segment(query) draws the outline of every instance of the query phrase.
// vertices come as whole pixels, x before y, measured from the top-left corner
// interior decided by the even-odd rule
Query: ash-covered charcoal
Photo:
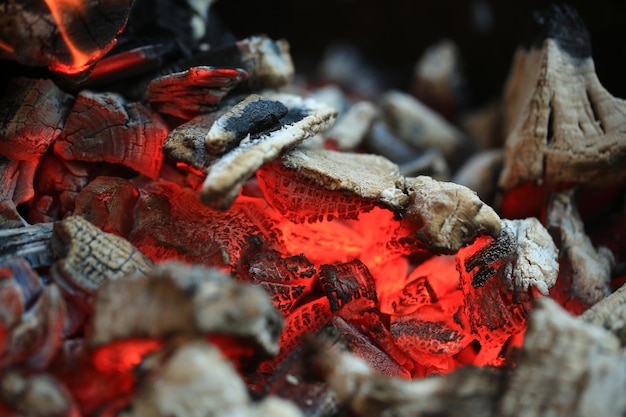
[[[573,316],[548,297],[540,297],[535,301],[524,340],[524,344],[517,364],[508,379],[498,405],[497,415],[505,417],[519,415],[522,409],[525,416],[536,417],[549,415],[568,416],[578,416],[599,415],[613,417],[622,416],[626,411],[626,398],[622,395],[626,388],[626,360],[617,338],[606,330],[583,321]]]
[[[40,223],[32,225],[27,225],[23,227],[4,229],[0,230],[0,266],[12,258],[20,257],[27,261],[34,268],[47,267],[51,265],[54,261],[50,246],[50,242],[52,235],[52,223]]]
[[[604,328],[610,331],[618,337],[622,347],[626,345],[626,286],[622,285],[621,287],[589,308],[579,316],[582,320],[593,325]]]
[[[444,38],[425,49],[414,66],[411,80],[410,91],[416,98],[427,106],[440,114],[448,120],[452,120],[466,108],[469,99],[466,78],[462,68],[461,52],[457,44],[450,39]]]
[[[430,149],[414,157],[399,165],[400,172],[406,177],[429,176],[438,181],[450,181],[451,176],[450,169],[444,155],[439,151],[435,149]]]
[[[180,335],[195,336],[216,334],[230,336],[257,347],[260,355],[275,355],[278,351],[278,339],[284,319],[271,303],[263,290],[255,286],[240,282],[219,269],[185,264],[174,261],[165,261],[154,267],[143,275],[128,276],[121,280],[109,280],[98,290],[95,297],[93,323],[88,339],[91,346],[98,347],[120,340],[138,338],[149,338],[160,339]],[[116,319],[124,316],[124,321]]]
[[[380,105],[383,117],[392,132],[418,150],[437,149],[443,153],[451,167],[457,167],[468,154],[468,150],[471,150],[471,143],[464,133],[450,123],[442,116],[420,102],[413,95],[397,90],[393,90],[385,93],[380,100]]]
[[[63,132],[54,145],[54,152],[66,160],[76,160],[94,162],[104,162],[123,165],[151,178],[157,178],[163,159],[162,147],[169,129],[159,115],[139,102],[127,102],[121,95],[114,93],[99,93],[83,90],[77,96],[71,111],[66,121]]]
[[[499,147],[478,152],[467,159],[459,168],[451,179],[452,182],[462,185],[476,192],[480,199],[495,208],[495,199],[498,193],[498,178],[502,168],[503,160],[503,151]]]
[[[262,165],[275,159],[304,140],[328,129],[335,122],[337,111],[323,104],[311,99],[287,93],[262,93],[265,97],[282,102],[290,110],[280,121],[280,126],[268,132],[261,132],[248,136],[240,142],[239,146],[229,151],[210,165],[207,170],[207,175],[199,194],[201,201],[209,207],[224,210],[228,209],[238,195],[243,184],[254,175]]]
[[[315,267],[303,254],[285,257],[276,251],[265,251],[259,248],[253,248],[250,254],[243,254],[241,258],[241,265],[237,274],[239,279],[259,286],[265,290],[275,306],[284,316],[288,316],[294,307],[310,293],[315,282],[316,272]]]
[[[336,395],[340,407],[347,407],[351,414],[358,417],[373,417],[391,415],[401,417],[424,417],[438,415],[454,417],[466,417],[469,411],[473,416],[490,417],[494,414],[506,375],[501,369],[466,367],[444,376],[433,376],[424,379],[408,380],[396,377],[388,377],[375,370],[364,360],[338,344],[332,345],[322,338],[307,339],[305,347],[309,351],[305,359],[312,377],[325,382]]]
[[[118,412],[120,417],[159,417],[174,416],[183,417],[229,415],[247,417],[277,416],[286,417],[302,417],[300,410],[292,403],[274,396],[268,396],[258,401],[253,401],[244,382],[233,365],[223,356],[223,352],[205,341],[195,340],[180,346],[171,351],[157,352],[146,358],[139,371],[144,374],[140,381],[136,394],[128,406]]]
[[[573,191],[551,193],[547,210],[546,226],[554,238],[559,249],[559,261],[568,266],[563,269],[572,275],[566,281],[572,285],[567,292],[569,297],[574,297],[587,306],[591,306],[603,299],[611,293],[610,283],[615,260],[613,255],[609,248],[600,246],[596,248],[587,234],[582,220],[577,208],[577,202]]]
[[[481,237],[473,245],[460,249],[457,254],[457,267],[461,277],[461,289],[464,295],[463,312],[469,321],[471,332],[481,344],[481,353],[475,364],[499,364],[503,359],[501,349],[507,339],[525,330],[526,320],[532,307],[532,301],[539,296],[547,296],[551,287],[556,283],[559,269],[557,248],[547,231],[535,217],[522,220],[502,220],[502,229],[498,238]]]
[[[626,156],[626,101],[612,96],[599,82],[591,52],[590,36],[579,14],[568,5],[555,5],[535,14],[532,28],[534,32],[528,43],[519,47],[515,54],[504,92],[504,129],[506,136],[504,166],[499,179],[499,186],[504,190],[502,210],[513,215],[528,215],[532,201],[523,201],[525,186],[546,187],[580,185],[587,187],[605,188],[623,183],[626,173],[624,161]]]
[[[158,112],[186,120],[216,110],[221,100],[236,87],[247,78],[247,74],[244,70],[236,68],[223,68],[208,66],[198,66],[182,71],[160,76],[152,80],[147,87],[145,97],[152,107]]]
[[[45,417],[72,417],[80,415],[79,409],[70,392],[59,380],[49,373],[34,373],[15,369],[5,371],[0,378],[0,408],[9,415],[15,415]],[[6,410],[5,406],[11,410]]]
[[[279,101],[267,99],[257,94],[250,94],[232,107],[204,115],[198,116],[187,122],[178,126],[170,131],[164,146],[164,152],[169,155],[172,159],[186,163],[198,169],[204,168],[229,149],[237,147],[241,141],[249,135],[259,134],[280,126],[280,119],[288,113],[287,107]]]
[[[112,49],[116,42],[116,38],[125,27],[133,1],[125,0],[110,2],[102,2],[98,0],[89,0],[79,4],[68,2],[56,2],[43,5],[38,2],[21,2],[12,0],[4,3],[0,8],[0,42],[2,46],[0,53],[1,59],[11,59],[28,66],[46,66],[59,74],[76,75],[81,79],[85,77],[90,67]]]
[[[353,318],[358,318],[360,314],[377,306],[378,302],[374,278],[364,264],[359,259],[355,259],[346,263],[321,265],[319,272],[319,280],[326,297],[329,299],[331,311],[339,314],[349,320]]]
[[[369,211],[377,204],[399,209],[407,199],[403,192],[404,180],[395,164],[382,157],[376,155],[308,148],[302,147],[293,150],[284,155],[280,163],[269,164],[258,172],[258,177],[266,199],[276,210],[295,223],[314,222],[326,219],[357,219],[360,213]]]
[[[406,187],[410,201],[407,206],[405,216],[402,221],[408,241],[413,241],[435,252],[449,254],[454,253],[462,247],[471,243],[481,234],[496,236],[500,233],[501,223],[499,216],[494,210],[479,199],[475,192],[466,187],[450,182],[438,181],[426,176],[420,176],[413,178],[406,178]]]
[[[397,164],[404,164],[419,157],[423,152],[410,145],[393,133],[390,127],[385,121],[378,118],[373,123],[368,133],[364,139],[363,145],[363,149],[370,153],[376,154],[384,157]]]
[[[91,310],[91,299],[102,284],[107,281],[121,279],[136,274],[145,274],[152,265],[152,261],[137,249],[127,240],[119,236],[104,232],[83,218],[77,215],[73,215],[54,223],[51,244],[53,252],[58,259],[50,269],[51,276],[54,280],[71,298],[88,311]]]
[[[28,225],[28,224],[18,211],[17,207],[13,201],[9,199],[4,199],[0,198],[0,231],[7,229],[12,229],[24,227]]]
[[[379,116],[379,109],[372,101],[363,100],[350,105],[348,109],[340,113],[336,122],[324,135],[326,141],[330,141],[333,147],[342,151],[354,151],[360,148],[366,136],[374,122]]]
[[[0,101],[0,154],[14,161],[39,161],[50,145],[57,139],[60,134],[73,102],[74,98],[60,89],[51,79],[33,79],[22,77],[17,77],[10,83]]]
[[[41,279],[28,263],[19,257],[4,262],[0,270],[0,327],[4,336],[0,340],[0,368],[23,367],[33,370],[43,370],[51,363],[59,348],[62,338],[66,315],[66,304],[58,287],[54,284],[44,284]]]

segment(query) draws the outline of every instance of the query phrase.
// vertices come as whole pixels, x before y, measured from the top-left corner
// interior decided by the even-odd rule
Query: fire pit
[[[375,72],[350,46],[330,47],[314,75],[297,71],[289,41],[258,34],[238,39],[219,18],[211,1],[8,2],[0,6],[0,56],[16,71],[2,89],[0,111],[0,416],[181,416],[234,415],[331,416],[553,416],[624,416],[626,387],[623,207],[626,173],[626,101],[612,96],[596,76],[589,33],[581,16],[571,6],[555,5],[536,11],[529,20],[529,37],[521,39],[497,104],[468,106],[458,46],[447,40],[431,45],[416,62],[409,89],[377,86]]]

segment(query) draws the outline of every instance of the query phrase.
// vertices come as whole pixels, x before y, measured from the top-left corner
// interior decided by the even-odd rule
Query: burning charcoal
[[[37,168],[37,161],[13,161],[0,155],[0,200],[12,200],[17,205],[27,202],[32,199],[35,194],[34,185],[34,179]]]
[[[0,399],[19,415],[37,417],[72,417],[80,415],[78,408],[69,391],[53,376],[47,373],[33,374],[13,370],[4,372],[0,378]]]
[[[67,119],[63,133],[54,145],[54,152],[66,160],[100,161],[123,165],[151,178],[157,178],[163,158],[162,149],[168,130],[165,124],[158,115],[139,102],[128,102],[120,95],[113,93],[96,93],[83,90],[77,97],[71,112]]]
[[[225,358],[220,350],[203,341],[193,341],[179,347],[175,351],[149,356],[141,367],[146,374],[140,383],[137,394],[128,406],[117,415],[121,417],[146,417],[171,416],[180,417],[230,415],[257,417],[272,415],[288,417],[302,417],[301,413],[294,404],[271,395],[257,402],[253,402],[245,384],[231,363]]]
[[[489,149],[477,153],[468,158],[455,174],[452,178],[452,182],[462,185],[476,192],[480,199],[487,203],[494,202],[497,194],[497,187],[498,177],[502,167],[503,159],[503,153],[501,149]]]
[[[604,188],[623,183],[626,176],[624,160],[625,149],[626,121],[623,116],[626,111],[626,102],[611,95],[600,83],[596,74],[591,51],[590,36],[579,14],[567,5],[555,5],[534,16],[532,43],[518,47],[505,89],[504,102],[504,120],[506,137],[504,164],[498,183],[505,193],[501,208],[512,215],[528,214],[529,207],[525,212],[518,205],[529,206],[533,201],[542,202],[537,194],[529,201],[524,201],[528,187],[550,187],[578,185]]]
[[[48,66],[52,71],[71,75],[84,73],[96,62],[111,50],[116,42],[116,37],[125,26],[132,4],[132,0],[124,0],[111,3],[89,0],[79,5],[63,2],[56,2],[44,7],[35,4],[11,1],[3,5],[0,15],[0,43],[4,46],[1,50],[3,59],[9,58],[29,66]]]
[[[284,244],[278,218],[261,199],[253,199],[239,200],[227,211],[212,210],[201,203],[193,190],[181,187],[171,182],[162,180],[141,185],[140,196],[135,212],[135,225],[127,238],[140,250],[156,261],[164,259],[175,259],[186,262],[229,268],[234,267],[250,244],[247,238],[251,236],[259,236],[270,244],[270,249],[284,249]]]
[[[295,256],[283,257],[276,251],[260,251],[251,255],[242,255],[243,271],[239,274],[243,280],[260,286],[266,291],[275,307],[285,316],[289,315],[295,305],[311,292],[316,274],[314,265],[302,254]]]
[[[133,211],[139,198],[139,191],[131,182],[123,178],[104,176],[99,176],[92,181],[76,195],[74,214],[82,217],[105,232],[127,237],[134,225]]]
[[[53,278],[71,298],[90,312],[90,300],[101,285],[110,280],[116,280],[135,274],[142,274],[148,271],[152,264],[148,258],[125,239],[116,235],[104,232],[80,216],[74,215],[54,223],[51,243],[52,249],[58,259],[52,266],[50,271]]]
[[[11,81],[0,103],[0,154],[14,161],[38,161],[60,134],[72,104],[73,98],[55,85],[53,81],[42,79],[30,79],[19,77]]]
[[[495,239],[484,237],[477,240],[473,245],[460,249],[457,255],[458,270],[461,274],[461,288],[465,296],[464,313],[469,320],[471,331],[477,338],[481,345],[481,358],[477,360],[476,364],[490,363],[495,364],[503,358],[498,358],[502,346],[509,337],[524,331],[528,314],[531,309],[533,299],[541,295],[547,296],[551,287],[555,284],[559,269],[557,258],[558,252],[556,246],[547,231],[535,217],[522,220],[502,220],[502,229],[500,235]]]
[[[411,82],[411,92],[416,98],[448,119],[453,119],[466,105],[466,91],[465,78],[463,73],[459,48],[451,39],[442,39],[426,49],[415,65]]]
[[[0,279],[0,298],[2,302],[0,310],[0,329],[4,335],[0,342],[0,367],[15,366],[24,366],[31,369],[42,370],[48,366],[56,354],[60,345],[66,312],[66,306],[60,291],[56,285],[43,285],[38,276],[25,260],[17,259],[6,262],[0,271],[2,275]]]
[[[459,123],[463,131],[467,132],[474,142],[478,150],[488,150],[502,147],[503,140],[502,133],[502,106],[500,100],[494,99],[481,107],[471,110],[466,111],[460,118]]]
[[[374,307],[378,304],[374,279],[365,265],[359,259],[355,259],[347,263],[332,265],[321,265],[319,273],[320,281],[323,290],[330,302],[331,311],[343,314],[350,318]]]
[[[533,308],[519,361],[508,379],[505,392],[502,394],[497,415],[505,417],[519,415],[522,409],[525,416],[536,417],[549,415],[562,416],[575,416],[598,415],[615,417],[622,416],[626,410],[626,398],[622,395],[626,388],[626,361],[617,339],[605,330],[584,322],[565,311],[553,300],[547,297],[540,297]]]
[[[266,170],[258,173],[268,202],[292,221],[299,223],[306,221],[313,222],[326,218],[330,221],[334,218],[357,218],[361,211],[369,211],[375,202],[395,208],[401,207],[407,200],[403,192],[404,179],[400,174],[397,166],[386,159],[377,155],[334,151],[321,149],[296,148],[283,157],[280,166],[273,167],[272,171]],[[322,194],[321,189],[327,189],[326,193]]]
[[[593,325],[607,329],[616,335],[619,339],[622,346],[626,346],[626,286],[622,285],[621,287],[586,310],[580,317],[584,321]]]
[[[305,359],[315,378],[325,381],[336,395],[340,406],[347,407],[355,417],[373,417],[391,415],[401,417],[424,417],[438,415],[454,417],[464,417],[469,415],[489,417],[496,415],[494,412],[506,374],[499,369],[466,367],[444,376],[434,376],[424,379],[411,380],[387,377],[373,369],[363,360],[339,345],[330,346],[328,342],[320,338],[307,340],[306,348],[309,352]]]
[[[271,95],[267,98],[279,100],[289,108],[288,114],[281,120],[281,128],[249,136],[242,140],[239,146],[228,152],[219,159],[209,166],[207,176],[198,197],[209,207],[225,210],[229,207],[238,195],[244,182],[251,178],[262,165],[275,159],[307,138],[326,130],[334,123],[336,116],[336,111],[320,103],[296,95],[280,94]]]
[[[360,146],[375,120],[378,116],[379,110],[372,102],[363,100],[352,104],[344,113],[340,114],[336,123],[325,133],[325,137],[332,142],[335,148],[342,151],[353,151],[360,147]]]
[[[216,109],[221,100],[240,83],[247,78],[247,73],[243,70],[239,69],[219,68],[207,66],[198,66],[183,71],[161,76],[151,81],[147,88],[146,97],[154,109],[160,113],[167,114],[185,120],[207,113]]]
[[[600,247],[596,249],[585,231],[585,227],[578,211],[573,192],[553,193],[550,198],[547,216],[547,228],[555,238],[559,251],[561,262],[567,264],[566,270],[570,272],[571,276],[568,280],[571,284],[569,296],[575,297],[585,305],[590,306],[598,302],[610,294],[610,283],[612,270],[615,262],[612,252],[607,247]]]
[[[87,185],[90,179],[97,171],[84,162],[80,161],[68,161],[64,160],[53,153],[46,153],[39,164],[35,178],[35,198],[28,203],[27,220],[32,224],[43,222],[52,222],[72,213],[76,196],[80,190]]]
[[[468,138],[459,130],[448,122],[441,116],[421,103],[411,95],[397,90],[393,90],[385,93],[380,100],[380,104],[384,119],[394,133],[418,150],[437,149],[442,152],[451,166],[456,167],[466,155],[469,142]]]
[[[92,346],[101,346],[121,339],[144,338],[162,338],[179,335],[223,334],[250,341],[261,350],[264,355],[275,355],[278,350],[278,338],[282,328],[283,318],[260,288],[239,282],[218,269],[187,265],[173,261],[160,263],[145,275],[130,276],[122,280],[110,280],[99,289],[95,298],[93,328],[88,340]],[[125,317],[123,323],[115,319],[121,315]]]
[[[425,176],[419,176],[414,178],[406,178],[406,185],[410,200],[404,221],[406,227],[411,233],[409,239],[422,242],[431,250],[442,253],[454,253],[460,248],[472,242],[478,235],[485,233],[497,237],[501,227],[499,218],[494,210],[482,202],[474,192],[463,186],[449,182],[440,182]]]
[[[173,160],[185,162],[198,169],[204,168],[217,157],[224,152],[237,146],[248,135],[261,133],[279,125],[279,119],[286,115],[288,111],[287,107],[278,101],[266,99],[257,94],[251,94],[231,108],[218,115],[210,114],[199,116],[171,130],[165,143],[164,150]]]
[[[50,248],[50,242],[52,234],[52,223],[38,223],[40,224],[31,225],[13,229],[0,230],[0,265],[12,258],[17,257],[25,259],[34,268],[46,267],[52,265],[53,261],[53,257]]]

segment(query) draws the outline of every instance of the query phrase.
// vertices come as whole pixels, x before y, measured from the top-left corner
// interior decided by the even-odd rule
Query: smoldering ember
[[[555,5],[529,15],[529,34],[508,59],[511,68],[498,101],[451,119],[450,110],[458,107],[464,75],[455,43],[439,42],[417,57],[411,91],[392,88],[370,96],[357,86],[368,69],[347,52],[327,55],[315,82],[297,71],[288,39],[275,39],[263,34],[237,39],[214,14],[212,1],[5,1],[0,4],[0,59],[14,70],[2,89],[0,109],[0,416],[314,416],[626,416],[626,295],[625,278],[626,101],[610,94],[596,74],[590,34],[581,15],[569,5]]]

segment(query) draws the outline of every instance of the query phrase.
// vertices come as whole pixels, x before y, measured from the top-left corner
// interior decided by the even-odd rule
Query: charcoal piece
[[[17,228],[0,230],[0,264],[7,262],[12,258],[24,258],[33,268],[48,267],[54,262],[53,254],[50,246],[50,242],[52,235],[52,223],[40,223]]]
[[[92,175],[96,175],[101,170],[82,161],[67,161],[52,153],[46,153],[37,167],[37,171],[34,177],[34,190],[35,196],[28,204],[27,221],[33,224],[43,222],[52,222],[72,213],[76,196],[80,190],[87,185]]]
[[[23,227],[27,225],[27,223],[18,211],[16,206],[13,201],[8,199],[4,200],[0,199],[0,230],[6,229],[10,229]]]
[[[591,306],[603,299],[611,293],[610,285],[615,259],[609,248],[600,246],[596,248],[587,234],[581,216],[578,211],[575,193],[571,190],[563,192],[551,194],[547,210],[546,226],[554,238],[559,251],[560,263],[569,265],[565,269],[570,272],[571,287],[567,292],[569,297],[574,297],[582,302],[586,306]]]
[[[529,417],[552,415],[583,416],[597,413],[604,416],[618,417],[623,415],[626,410],[626,399],[622,394],[626,388],[626,371],[624,354],[616,337],[604,329],[585,322],[573,316],[548,297],[539,297],[534,303],[521,353],[516,365],[507,382],[505,391],[500,396],[497,415],[505,417],[519,415],[521,411]]]
[[[311,292],[316,274],[315,267],[303,254],[295,256],[284,257],[275,251],[264,251],[248,256],[244,255],[240,274],[245,281],[261,286],[268,294],[275,306],[286,317],[296,305],[307,295]]]
[[[460,248],[470,243],[478,236],[482,234],[497,236],[501,228],[499,216],[494,210],[479,199],[475,192],[463,186],[449,182],[437,181],[425,176],[406,179],[406,187],[410,199],[403,222],[404,233],[407,241],[412,241],[437,253],[449,254],[454,253]]]
[[[6,340],[1,344],[6,344],[0,355],[0,363],[1,367],[22,366],[34,370],[43,370],[47,368],[57,353],[61,342],[66,313],[66,305],[61,292],[55,283],[40,287],[40,291],[30,300],[22,298],[21,302],[23,306],[22,314],[18,321],[6,330]],[[27,268],[27,272],[18,272],[13,275],[13,280],[28,272],[29,264],[23,263],[20,267]],[[6,296],[7,283],[4,281],[2,295]],[[14,296],[20,297],[20,290]],[[18,284],[18,289],[23,286]],[[31,301],[27,306],[26,301]],[[35,274],[31,270],[30,275]]]
[[[400,170],[403,175],[407,177],[425,176],[429,176],[439,181],[450,181],[451,175],[449,166],[443,154],[439,151],[435,149],[430,149],[414,157],[399,165]]]
[[[352,152],[341,152],[329,150],[297,148],[285,155],[282,159],[282,165],[289,169],[297,171],[299,175],[313,182],[319,186],[329,191],[339,191],[352,194],[358,197],[375,200],[391,208],[398,209],[406,204],[407,198],[404,192],[404,178],[395,164],[384,158],[377,155]]]
[[[200,169],[206,166],[226,151],[235,147],[249,134],[258,134],[271,128],[280,126],[279,119],[286,115],[288,110],[281,102],[264,98],[257,94],[251,94],[230,108],[213,113],[198,116],[178,126],[170,131],[164,146],[164,150],[172,159],[190,164],[195,168]]]
[[[266,242],[270,242],[270,249],[280,250],[284,248],[282,233],[279,227],[280,219],[267,208],[267,204],[258,198],[238,202],[226,211],[213,210],[200,203],[194,190],[163,180],[140,185],[140,196],[135,213],[135,224],[128,238],[137,248],[156,261],[164,259],[175,259],[185,262],[217,267],[234,268],[249,244],[247,236],[261,236]]]
[[[17,205],[27,202],[33,198],[35,194],[34,184],[38,161],[13,161],[5,157],[0,155],[0,200],[10,200]]]
[[[133,211],[139,198],[139,190],[129,181],[121,177],[99,176],[92,181],[76,195],[74,214],[81,216],[105,232],[127,237],[134,226],[134,218]]]
[[[418,157],[423,152],[410,145],[393,133],[385,121],[381,119],[377,119],[373,123],[368,133],[364,139],[363,148],[368,152],[382,156],[397,164],[404,164]]]
[[[96,294],[93,323],[88,339],[91,346],[102,346],[118,340],[137,338],[165,338],[179,335],[196,336],[216,334],[233,336],[243,343],[248,343],[258,349],[259,355],[275,355],[279,349],[278,340],[284,319],[271,303],[265,293],[258,287],[237,281],[219,269],[185,264],[175,261],[164,261],[142,275],[128,276],[124,279],[107,281]],[[123,324],[114,318],[124,316]]]
[[[139,102],[127,102],[121,95],[113,93],[97,93],[84,90],[79,93],[68,117],[62,134],[54,145],[54,152],[66,160],[97,161],[123,165],[151,178],[157,178],[163,159],[162,147],[167,135],[168,129],[161,117]]]
[[[231,206],[238,195],[242,186],[262,165],[275,159],[307,138],[326,130],[334,123],[336,116],[336,111],[319,102],[288,93],[277,93],[266,97],[282,102],[289,110],[288,114],[281,120],[281,126],[275,130],[257,135],[251,135],[241,142],[239,146],[228,152],[210,165],[207,170],[207,175],[199,193],[200,200],[206,205],[213,208],[224,210]]]
[[[0,379],[0,400],[15,412],[15,415],[24,415],[42,417],[69,417],[80,415],[79,408],[68,389],[54,376],[49,373],[32,373],[16,370],[4,371]]]
[[[142,365],[145,376],[137,388],[137,393],[127,407],[119,412],[118,416],[129,417],[168,416],[190,417],[198,415],[235,415],[249,417],[271,415],[278,415],[286,417],[302,417],[302,414],[294,404],[274,396],[268,396],[258,401],[253,401],[244,382],[233,365],[223,355],[219,349],[201,340],[194,340],[168,352],[158,352],[147,358],[146,363]]]
[[[50,70],[62,74],[75,75],[82,80],[91,66],[110,51],[116,43],[116,38],[126,24],[132,4],[132,0],[124,0],[111,3],[89,0],[77,7],[73,3],[59,2],[47,7],[29,2],[8,1],[4,4],[0,16],[0,40],[3,45],[2,52],[2,59],[12,59],[27,66],[47,66]]]
[[[358,316],[359,313],[377,306],[378,302],[376,291],[375,282],[373,277],[366,266],[359,259],[354,259],[353,261],[346,263],[330,265],[328,264],[320,266],[319,275],[320,283],[324,292],[330,303],[330,307],[333,312],[337,312],[341,310],[342,314]]]
[[[52,143],[58,138],[68,115],[74,98],[57,87],[52,80],[40,79],[31,79],[19,77],[12,80],[0,101],[0,154],[14,161],[38,161]]]
[[[502,168],[503,160],[503,152],[501,148],[492,148],[477,153],[468,158],[460,168],[455,173],[451,180],[456,183],[464,186],[476,192],[480,199],[493,207],[497,193],[497,187],[498,177]]]
[[[360,358],[367,363],[369,367],[388,377],[396,377],[410,379],[411,375],[407,369],[402,366],[386,351],[382,350],[355,327],[340,317],[337,316],[332,318],[330,324],[320,332],[332,333],[333,337],[337,337],[338,341],[346,343],[348,349],[356,356]]]
[[[618,337],[622,346],[626,346],[626,286],[622,286],[606,297],[596,303],[583,312],[580,316],[581,320],[596,326],[607,329]]]
[[[626,174],[624,161],[626,157],[626,121],[623,116],[626,112],[626,101],[612,96],[600,83],[590,51],[589,36],[578,13],[569,6],[553,5],[536,18],[539,39],[545,39],[539,44],[533,41],[530,46],[522,45],[517,48],[505,86],[503,101],[505,143],[503,168],[499,177],[499,186],[502,190],[502,215],[521,217],[536,215],[541,208],[534,207],[541,203],[538,194],[530,202],[525,200],[523,192],[526,186],[536,186],[542,190],[565,186],[577,186],[605,189],[623,184]],[[522,210],[521,204],[528,206]]]
[[[183,71],[164,75],[152,80],[147,88],[146,99],[157,112],[170,115],[184,120],[188,120],[199,115],[215,110],[222,99],[249,75],[243,70],[236,68],[222,68],[207,66],[196,66]]]
[[[389,295],[391,308],[394,313],[398,315],[408,314],[421,306],[428,304],[432,304],[438,301],[437,295],[430,283],[429,277],[425,275],[421,275],[406,283],[401,290]]]
[[[441,151],[452,168],[456,168],[471,149],[469,138],[461,131],[451,124],[442,116],[423,104],[410,94],[397,90],[393,90],[385,93],[380,100],[380,105],[384,120],[389,125],[392,132],[415,148],[422,151],[433,148]]]
[[[332,142],[335,148],[342,151],[353,151],[359,148],[374,122],[379,115],[379,109],[375,104],[369,101],[363,100],[353,104],[344,112],[340,113],[336,123],[325,133],[325,139]]]
[[[504,342],[511,336],[524,331],[528,315],[532,307],[532,301],[539,296],[547,296],[551,287],[555,284],[559,269],[556,246],[547,231],[535,217],[522,220],[502,220],[502,233],[496,240],[486,237],[479,238],[473,245],[460,249],[457,254],[458,269],[461,277],[461,289],[464,295],[463,311],[469,322],[470,330],[482,346],[481,355],[475,364],[480,364],[484,361],[496,364],[503,359],[500,350]],[[489,251],[493,245],[494,252]]]
[[[83,218],[77,215],[73,215],[54,223],[51,244],[53,252],[58,260],[52,266],[50,270],[52,277],[68,295],[79,302],[87,311],[91,311],[90,300],[102,284],[107,281],[121,279],[136,274],[144,274],[152,265],[152,261],[139,251],[127,240],[119,236],[104,232]]]

